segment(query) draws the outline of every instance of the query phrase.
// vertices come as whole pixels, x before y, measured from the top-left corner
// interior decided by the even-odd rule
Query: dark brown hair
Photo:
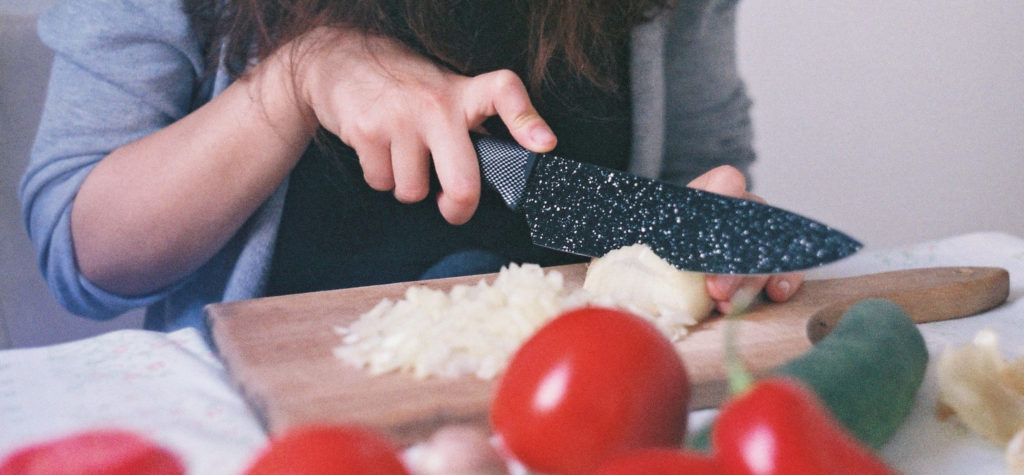
[[[210,54],[223,54],[229,71],[236,76],[241,75],[252,61],[263,59],[280,46],[317,26],[333,26],[358,28],[370,34],[392,37],[460,74],[478,74],[476,58],[467,54],[476,35],[452,27],[453,14],[470,5],[484,11],[490,6],[514,14],[525,27],[524,44],[518,71],[534,94],[550,79],[554,64],[581,79],[606,90],[615,90],[619,79],[616,73],[616,47],[631,26],[644,22],[658,9],[666,7],[669,0],[222,0],[185,0],[185,7],[195,27],[209,38],[209,45],[224,45],[224,51],[210,47]]]

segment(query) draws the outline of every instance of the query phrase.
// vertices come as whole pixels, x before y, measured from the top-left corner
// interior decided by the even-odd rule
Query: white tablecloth
[[[0,351],[0,457],[24,444],[47,439],[90,428],[121,427],[145,435],[182,457],[190,474],[229,475],[241,472],[253,452],[267,441],[264,432],[240,395],[231,385],[226,371],[210,350],[199,332],[190,328],[168,334],[138,330],[124,330],[74,342],[39,348]]]
[[[185,330],[166,334],[129,329],[75,342],[40,348],[0,351],[0,458],[26,444],[89,428],[119,427],[145,434],[181,455],[192,474],[228,475],[239,472],[267,440],[257,420],[230,382],[227,373],[196,330]],[[1000,233],[976,233],[894,249],[866,252],[810,273],[809,278],[841,277],[907,268],[941,266],[995,266],[1009,269],[1011,280],[1010,298],[1005,305],[977,317],[920,325],[934,360],[946,345],[966,345],[978,330],[987,327],[997,329],[1007,358],[1024,353],[1024,239]],[[933,416],[937,391],[931,365],[914,412],[881,454],[892,466],[906,474],[967,473],[1005,473],[1001,449],[973,435],[953,420],[940,421]],[[693,414],[694,426],[712,414],[712,410]]]
[[[1024,275],[1024,240],[1011,235],[992,233],[977,233],[889,250],[864,253],[812,273],[811,277],[837,277],[901,269],[938,266],[986,266],[1003,267],[1010,272],[1010,294],[1005,304],[984,314],[962,319],[920,325],[931,356],[928,373],[917,399],[916,407],[907,421],[882,451],[882,455],[896,468],[905,474],[1006,474],[1002,449],[981,439],[953,420],[939,421],[935,416],[937,385],[934,373],[934,364],[943,349],[968,344],[980,329],[989,328],[997,330],[1004,356],[1010,358],[1024,355]]]

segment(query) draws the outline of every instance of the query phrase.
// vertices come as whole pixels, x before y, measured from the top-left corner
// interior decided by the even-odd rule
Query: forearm
[[[207,104],[164,129],[115,150],[89,173],[74,201],[71,216],[72,239],[81,274],[100,287],[122,295],[138,295],[157,290],[194,271],[219,250],[285,178],[309,142],[313,128],[303,109],[295,103],[287,67],[269,59],[248,77],[238,81]]]
[[[468,131],[479,128],[488,116],[499,115],[519,142],[534,151],[550,151],[557,140],[532,105],[524,85],[512,71],[495,71],[470,78],[453,74],[391,39],[366,36],[360,31],[317,29],[282,47],[263,62],[244,80],[234,84],[205,106],[153,134],[118,149],[99,162],[82,184],[71,213],[72,238],[80,272],[94,284],[121,295],[137,295],[156,290],[194,271],[222,247],[290,171],[308,143],[316,126],[322,126],[356,151],[368,183],[379,191],[392,191],[399,201],[412,202],[426,198],[432,164],[442,187],[437,202],[442,215],[456,225],[469,219],[476,207],[480,185],[478,166]]]

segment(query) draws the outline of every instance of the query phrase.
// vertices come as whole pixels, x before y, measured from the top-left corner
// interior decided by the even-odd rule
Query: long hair
[[[519,73],[532,93],[538,93],[551,76],[554,65],[583,80],[605,90],[614,91],[620,82],[616,72],[616,45],[631,26],[647,21],[652,13],[666,6],[672,0],[183,0],[194,27],[205,33],[211,45],[223,45],[223,50],[211,47],[210,54],[222,54],[229,72],[237,77],[243,74],[249,65],[266,57],[278,48],[315,27],[326,26],[355,28],[370,34],[394,38],[457,73],[470,75],[485,71],[475,71],[473,59],[465,54],[476,38],[451,28],[452,15],[471,1],[477,6],[490,4],[517,15],[526,28],[525,45]]]

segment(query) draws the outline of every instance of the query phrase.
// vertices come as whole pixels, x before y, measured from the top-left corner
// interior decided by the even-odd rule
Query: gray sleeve
[[[71,0],[61,2],[39,18],[39,37],[56,53],[41,121],[19,192],[25,224],[38,254],[38,264],[57,300],[72,313],[98,319],[109,318],[135,307],[149,305],[167,292],[130,298],[110,294],[88,282],[78,271],[70,231],[70,210],[81,183],[96,164],[116,148],[157,131],[188,113],[194,106],[203,63],[198,43],[177,0]]]
[[[751,104],[738,71],[735,34],[736,0],[697,2],[700,6],[685,2],[674,12],[667,29],[664,48],[665,102],[664,155],[660,172],[661,179],[683,184],[706,171],[720,165],[733,165],[746,173],[754,158],[752,127],[749,112]]]

